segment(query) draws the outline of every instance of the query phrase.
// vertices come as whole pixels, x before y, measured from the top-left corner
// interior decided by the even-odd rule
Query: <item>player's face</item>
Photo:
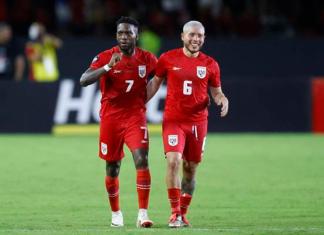
[[[181,37],[184,44],[184,46],[189,52],[193,54],[199,52],[204,43],[205,36],[204,33],[204,29],[200,27],[190,27],[187,31],[182,33]]]
[[[126,53],[129,54],[131,54],[136,44],[137,36],[138,34],[137,29],[134,25],[125,23],[122,23],[117,26],[117,36],[116,34],[118,44],[121,50]]]

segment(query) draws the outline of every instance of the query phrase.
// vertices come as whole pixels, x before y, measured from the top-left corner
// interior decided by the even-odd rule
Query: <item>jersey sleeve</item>
[[[220,69],[218,63],[214,60],[213,60],[210,66],[210,72],[209,81],[208,79],[209,86],[215,87],[219,87],[221,86],[220,73]]]
[[[95,69],[97,69],[103,67],[106,63],[107,65],[107,56],[103,53],[99,53],[101,54],[96,55],[93,59],[90,65],[90,68]]]
[[[166,63],[167,61],[166,56],[167,58],[166,54],[162,54],[159,59],[157,63],[156,68],[155,75],[158,77],[166,77],[167,73],[167,68]]]
[[[148,66],[149,64],[149,77],[151,77],[155,75],[156,70],[156,66],[158,61],[155,55],[151,53],[149,55]]]

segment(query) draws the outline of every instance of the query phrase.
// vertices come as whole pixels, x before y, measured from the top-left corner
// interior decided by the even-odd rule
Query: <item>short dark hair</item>
[[[133,25],[137,28],[139,27],[139,25],[138,21],[131,17],[128,17],[122,16],[117,20],[116,25],[117,26],[122,23],[125,23]]]

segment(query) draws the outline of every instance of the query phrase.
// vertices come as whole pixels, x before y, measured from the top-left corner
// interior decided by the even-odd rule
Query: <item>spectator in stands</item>
[[[46,23],[47,29],[70,35],[81,35],[102,36],[113,35],[115,31],[115,21],[122,15],[131,15],[137,17],[142,24],[148,24],[152,30],[163,37],[174,37],[184,23],[191,19],[199,20],[208,28],[209,36],[241,37],[280,36],[278,37],[324,36],[323,20],[324,0],[196,0],[124,0],[120,1],[112,0],[65,0],[47,1],[15,0],[13,1],[0,1],[0,21],[10,21],[16,35],[24,35],[32,19]]]
[[[19,81],[23,79],[23,75],[25,66],[25,60],[24,62],[23,52],[17,41],[12,37],[12,31],[11,27],[7,24],[2,22],[0,25],[0,81],[5,80],[12,80]]]
[[[27,42],[26,47],[26,54],[29,65],[29,79],[34,81],[41,82],[53,82],[58,80],[59,76],[59,72],[57,60],[57,49],[62,46],[62,41],[58,38],[52,35],[46,33],[45,26],[39,23],[33,23],[29,29],[29,35],[30,41]]]

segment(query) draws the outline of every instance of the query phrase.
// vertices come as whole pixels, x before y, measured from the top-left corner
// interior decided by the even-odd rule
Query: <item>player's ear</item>
[[[136,40],[137,42],[139,39],[139,32],[138,28],[135,28]]]
[[[181,40],[184,41],[184,33],[182,31],[181,36]]]

